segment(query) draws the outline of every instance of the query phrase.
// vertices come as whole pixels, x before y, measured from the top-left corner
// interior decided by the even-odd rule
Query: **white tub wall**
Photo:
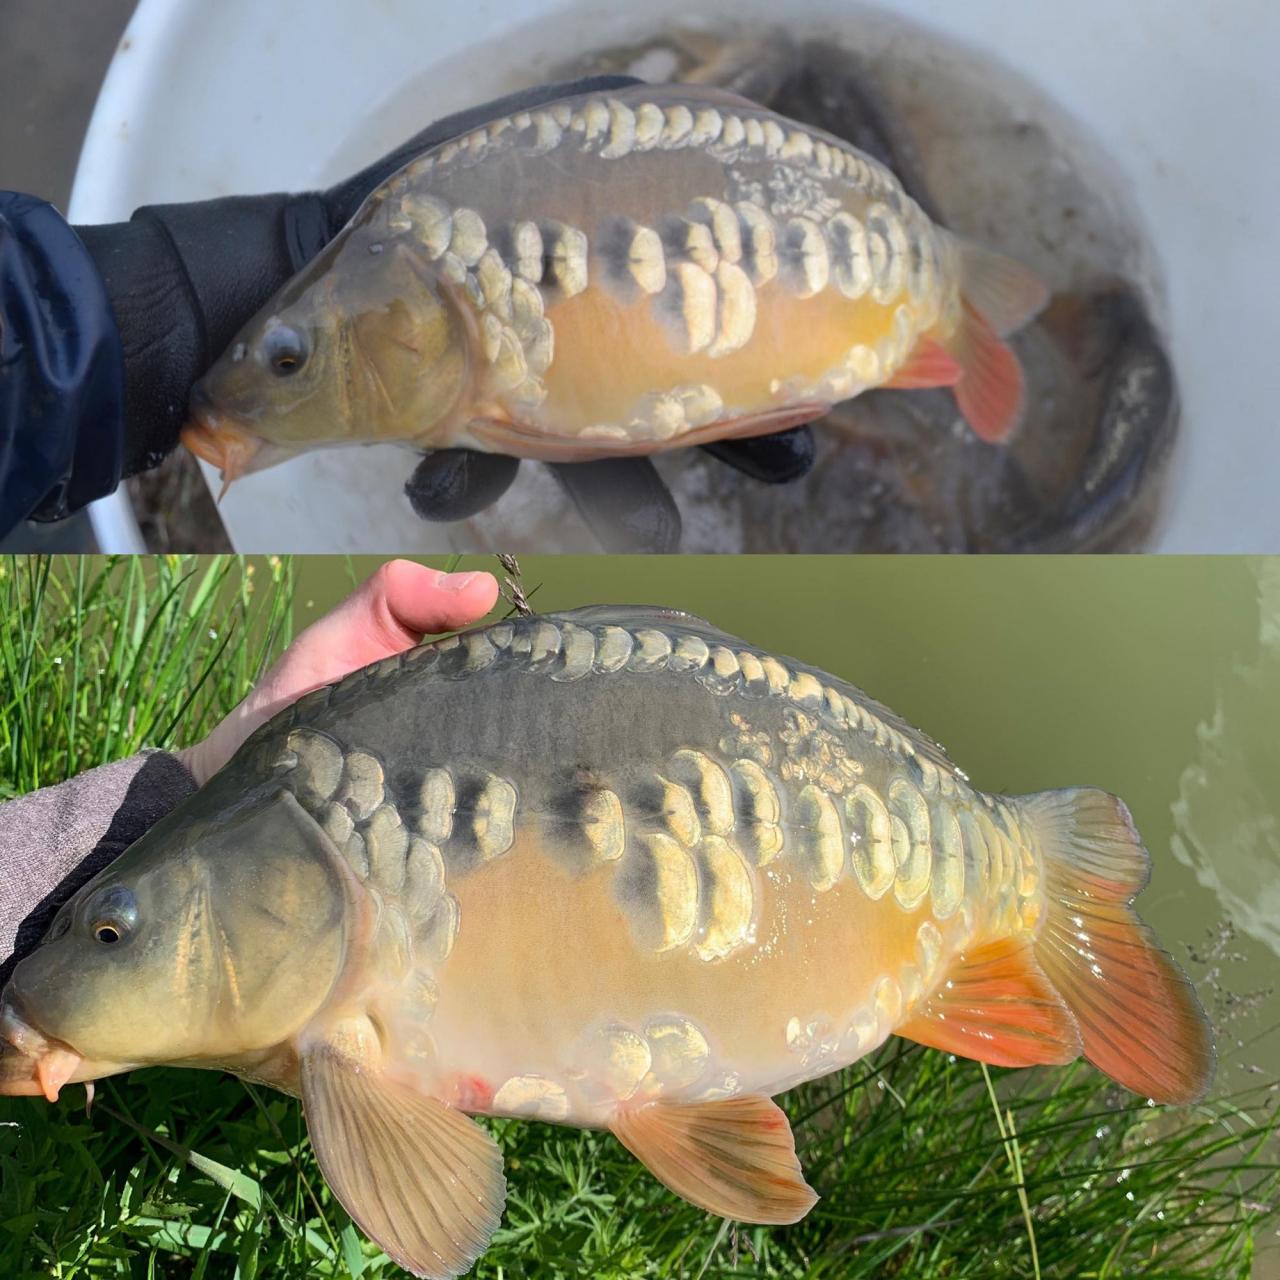
[[[1169,279],[1173,352],[1184,394],[1186,431],[1160,550],[1219,553],[1280,551],[1280,510],[1273,493],[1280,470],[1280,435],[1270,426],[1280,400],[1280,363],[1274,358],[1273,289],[1279,254],[1272,229],[1280,220],[1280,174],[1271,162],[1269,123],[1280,117],[1280,86],[1272,71],[1280,37],[1280,6],[1253,0],[1194,6],[1159,0],[1056,0],[1051,4],[971,0],[963,6],[897,0],[886,7],[986,49],[1036,82],[1098,135],[1129,176]],[[508,86],[495,69],[466,51],[527,23],[530,78],[566,56],[611,40],[628,21],[607,8],[573,20],[575,47],[538,41],[540,19],[558,17],[546,30],[564,30],[564,0],[457,5],[396,0],[360,5],[242,0],[143,0],[110,71],[87,138],[71,206],[72,219],[85,222],[115,220],[142,203],[309,186],[331,180],[393,142],[375,108],[414,82],[425,85],[420,121],[482,99]],[[374,449],[315,456],[239,482],[222,507],[234,542],[244,550],[439,550],[448,543],[447,531],[417,522],[398,492],[412,461],[394,450]],[[698,13],[777,20],[777,5],[753,1],[700,6]],[[657,0],[644,11],[648,29],[690,20],[687,2]],[[839,20],[849,7],[826,0],[806,0],[804,11]]]
[[[143,554],[147,549],[125,490],[120,488],[105,497],[90,504],[86,510],[99,551],[104,553],[121,554]]]

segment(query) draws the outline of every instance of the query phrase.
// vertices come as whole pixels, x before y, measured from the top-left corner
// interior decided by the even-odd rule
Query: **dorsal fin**
[[[634,630],[639,627],[666,627],[677,626],[683,629],[694,630],[739,644],[743,642],[719,629],[701,617],[684,611],[656,605],[636,605],[602,604],[561,611],[547,616],[583,626],[612,625]]]
[[[697,615],[661,606],[612,605],[590,606],[549,615],[581,626],[612,625],[631,630],[646,627],[694,634],[709,642],[748,651],[760,657],[768,656],[770,652],[718,627]],[[908,740],[916,753],[951,774],[957,773],[955,765],[941,745],[893,711],[851,683],[833,676],[827,672],[783,654],[773,654],[793,672],[809,674],[852,700],[896,734]]]
[[[711,84],[681,83],[652,84],[640,82],[633,85],[588,96],[616,97],[625,100],[645,100],[660,105],[664,103],[689,105],[694,104],[721,107],[735,111],[744,111],[751,114],[773,114],[768,108],[728,89]]]

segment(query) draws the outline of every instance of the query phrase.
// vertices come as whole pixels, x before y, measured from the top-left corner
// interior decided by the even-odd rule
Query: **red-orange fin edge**
[[[1043,855],[1046,912],[1034,945],[1037,962],[1077,1018],[1087,1060],[1128,1089],[1161,1102],[1188,1104],[1204,1096],[1212,1081],[1216,1065],[1212,1029],[1190,981],[1131,906],[1148,879],[1150,860],[1124,803],[1107,792],[1087,788],[1022,796],[1017,803]]]
[[[885,385],[888,389],[915,390],[957,386],[964,378],[964,371],[951,353],[934,339],[922,338],[903,365]]]
[[[1002,938],[959,956],[946,981],[909,1020],[897,1028],[897,1034],[930,1047],[1004,1068],[1068,1063],[1081,1055],[1082,1043],[1073,1015],[1038,966],[1030,943],[1026,939]]]

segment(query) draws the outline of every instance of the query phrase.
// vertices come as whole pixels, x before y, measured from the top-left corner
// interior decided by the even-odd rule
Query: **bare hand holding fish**
[[[497,1224],[505,1192],[499,1149],[464,1113],[522,1116],[610,1130],[670,1188],[708,1210],[750,1222],[794,1222],[812,1206],[785,1117],[769,1097],[867,1055],[891,1034],[1009,1067],[1087,1059],[1128,1087],[1165,1102],[1201,1096],[1214,1068],[1208,1029],[1190,986],[1131,910],[1150,865],[1122,802],[1092,789],[1006,798],[977,792],[936,745],[850,685],[669,611],[611,607],[505,621],[380,663],[305,697],[254,734],[222,771],[63,907],[44,945],[20,964],[2,999],[0,1091],[25,1094],[156,1063],[226,1069],[301,1096],[321,1168],[339,1200],[392,1257],[422,1276],[456,1276],[476,1259]]]

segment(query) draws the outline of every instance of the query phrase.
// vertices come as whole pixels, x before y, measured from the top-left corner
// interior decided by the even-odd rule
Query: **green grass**
[[[58,782],[83,769],[132,754],[143,746],[168,747],[200,739],[244,694],[292,635],[292,565],[275,557],[252,566],[230,557],[168,557],[150,559],[9,557],[0,562],[0,799]]]
[[[474,1274],[485,1277],[908,1277],[929,1280],[999,1277],[1245,1277],[1275,1232],[1277,1094],[1266,1089],[1184,1110],[1150,1108],[1082,1065],[1055,1071],[997,1072],[893,1039],[875,1058],[784,1097],[809,1179],[824,1198],[804,1222],[791,1229],[735,1228],[668,1195],[610,1136],[521,1122],[492,1123],[508,1159],[509,1199],[502,1227]],[[156,1069],[101,1083],[91,1119],[75,1087],[53,1108],[39,1100],[0,1100],[0,1276],[260,1277],[403,1275],[356,1232],[319,1179],[294,1101],[223,1076]],[[259,562],[250,589],[239,561],[168,559],[150,562],[9,561],[0,580],[0,795],[19,793],[148,744],[192,741],[239,698],[289,634],[290,564]]]

